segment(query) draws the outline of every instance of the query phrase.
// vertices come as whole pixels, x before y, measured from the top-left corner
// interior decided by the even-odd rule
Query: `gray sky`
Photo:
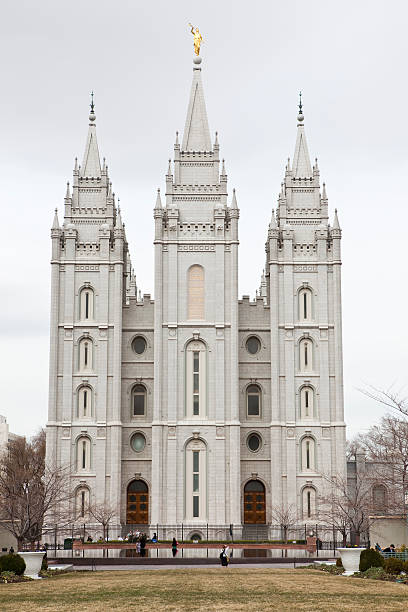
[[[287,157],[294,154],[298,90],[303,92],[305,124],[311,158],[318,157],[322,180],[326,181],[331,219],[337,206],[343,233],[343,308],[345,412],[350,434],[366,428],[384,412],[356,390],[364,384],[405,387],[408,338],[406,318],[408,293],[406,281],[407,174],[406,119],[408,92],[406,73],[408,5],[403,1],[310,0],[281,2],[276,0],[184,2],[157,1],[2,0],[0,26],[1,79],[0,168],[2,203],[0,333],[1,413],[7,416],[12,432],[29,434],[45,423],[47,414],[50,229],[55,206],[62,214],[66,180],[71,180],[74,156],[82,158],[87,130],[89,91],[94,89],[100,154],[107,157],[115,192],[119,195],[138,284],[144,293],[153,292],[153,209],[157,186],[162,188],[176,130],[183,131],[192,74],[192,37],[187,26],[190,20],[203,32],[203,79],[211,131],[218,130],[222,156],[226,159],[230,191],[235,185],[240,211],[240,293],[255,295],[264,262],[264,246],[271,208],[275,207]]]

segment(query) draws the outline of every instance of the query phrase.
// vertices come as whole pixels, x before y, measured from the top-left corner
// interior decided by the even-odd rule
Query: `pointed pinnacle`
[[[340,227],[337,212],[337,208],[336,208],[333,222],[332,229],[340,229]]]
[[[67,187],[66,192],[65,199],[70,199],[71,195],[70,194],[70,185],[68,181],[67,183]]]
[[[78,162],[77,157],[75,157],[74,166],[74,171],[75,173],[78,172]]]
[[[120,208],[118,208],[118,212],[116,220],[116,225],[117,229],[123,229],[123,225],[121,215]]]
[[[222,170],[221,174],[224,175],[226,175],[225,165],[225,161],[226,160],[222,159]]]
[[[236,195],[236,191],[234,187],[233,191],[233,195],[231,204],[231,208],[236,209],[238,208],[237,204]]]
[[[52,229],[60,229],[58,218],[58,210],[59,209],[55,208],[55,212],[52,227]]]
[[[168,162],[169,162],[167,174],[169,176],[173,175],[172,174],[171,163],[171,159],[169,158]]]
[[[175,144],[178,145],[179,145],[179,133],[180,132],[176,131],[176,139]]]
[[[290,161],[290,157],[288,157],[287,166],[287,171],[290,172],[291,170]]]
[[[272,209],[271,222],[270,220],[269,228],[272,229],[277,229],[277,227],[275,213],[274,209]]]
[[[322,197],[323,200],[327,200],[327,195],[325,182],[323,182]]]
[[[158,188],[157,191],[157,195],[155,208],[157,209],[161,209],[162,207],[161,197],[160,192],[160,188]]]
[[[215,135],[215,139],[214,146],[218,146],[219,145],[218,138],[218,133],[216,130]]]

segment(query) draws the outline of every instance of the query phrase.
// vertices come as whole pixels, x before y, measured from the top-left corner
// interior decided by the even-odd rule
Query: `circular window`
[[[261,344],[258,338],[254,336],[252,336],[247,339],[246,344],[246,348],[249,353],[253,355],[259,352],[260,348],[261,348]]]
[[[133,435],[130,442],[131,448],[136,452],[140,452],[144,450],[146,444],[146,440],[144,435],[143,434],[138,432]]]
[[[247,441],[247,445],[249,449],[253,452],[257,452],[260,449],[261,445],[261,439],[259,435],[254,433],[248,436]]]
[[[201,539],[202,539],[200,534],[196,533],[195,533],[190,536],[190,540],[195,541],[201,541]]]
[[[140,355],[144,353],[146,349],[147,345],[145,338],[141,336],[136,336],[132,342],[132,347],[135,352]]]

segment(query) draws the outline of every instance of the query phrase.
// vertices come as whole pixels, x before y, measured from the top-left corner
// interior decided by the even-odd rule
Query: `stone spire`
[[[300,91],[299,111],[297,119],[298,119],[298,129],[295,150],[292,166],[293,178],[309,178],[313,175],[311,166],[303,123],[304,117],[302,109],[301,93]]]
[[[182,151],[212,151],[211,140],[205,104],[203,88],[201,77],[201,57],[194,57],[193,78],[191,91],[182,143]]]
[[[231,207],[233,209],[237,209],[238,207],[237,203],[235,187],[233,190],[233,194],[232,198]]]
[[[162,204],[160,192],[160,188],[158,188],[157,191],[157,195],[155,209],[158,209],[156,210],[162,209]]]
[[[60,229],[60,227],[58,217],[58,210],[59,209],[55,208],[55,212],[52,227],[52,229]]]
[[[337,212],[337,208],[336,208],[333,222],[332,229],[336,229],[337,230],[341,229],[339,223]]]
[[[83,162],[80,171],[80,177],[97,178],[101,178],[101,166],[96,134],[96,127],[95,123],[96,117],[94,110],[93,91],[91,94],[91,102],[90,107],[91,111],[89,117],[89,127]]]

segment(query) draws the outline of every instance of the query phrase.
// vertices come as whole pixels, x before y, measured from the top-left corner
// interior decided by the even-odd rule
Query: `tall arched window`
[[[93,344],[91,338],[81,338],[79,345],[79,367],[80,371],[84,372],[92,370],[93,366]]]
[[[300,371],[307,372],[311,372],[313,369],[313,345],[312,341],[308,338],[303,338],[299,344],[299,359]]]
[[[186,413],[188,416],[201,417],[206,414],[206,348],[203,342],[199,341],[193,341],[188,344],[186,352]]]
[[[254,384],[247,386],[246,393],[247,417],[255,417],[260,416],[261,412],[261,390],[259,386]]]
[[[132,416],[145,416],[146,412],[146,388],[141,384],[136,384],[132,389]]]
[[[186,507],[186,519],[197,519],[202,520],[206,518],[207,514],[207,488],[206,465],[206,444],[201,440],[195,439],[190,441],[186,447],[186,489],[185,493]]]
[[[316,508],[316,492],[314,488],[307,486],[302,491],[302,511],[303,519],[310,519],[315,516]]]
[[[300,416],[302,419],[307,418],[314,418],[314,391],[312,387],[308,386],[302,386],[300,393]]]
[[[93,400],[92,389],[88,386],[81,386],[78,391],[78,417],[81,418],[86,419],[91,417],[93,408],[92,403],[93,405]]]
[[[92,289],[88,287],[84,287],[80,293],[80,320],[85,321],[89,320],[93,320],[94,310],[94,293]]]
[[[91,468],[91,443],[89,438],[85,436],[81,436],[77,441],[77,471],[85,471],[89,472]]]
[[[378,484],[379,485],[374,485],[372,490],[373,496],[373,506],[375,510],[382,511],[386,510],[387,506],[387,490],[384,485]]]
[[[312,292],[310,288],[302,288],[298,294],[298,303],[299,321],[309,321],[313,319],[312,306]]]
[[[188,271],[188,319],[199,320],[203,320],[205,317],[205,299],[204,276],[204,268],[199,265],[192,265]]]
[[[302,471],[315,471],[316,464],[315,453],[315,440],[311,437],[304,437],[301,442],[301,467]]]
[[[90,498],[89,493],[89,489],[86,487],[81,487],[77,489],[75,497],[75,506],[76,506],[75,510],[76,518],[79,519],[83,519],[87,516],[89,505],[89,500]]]

